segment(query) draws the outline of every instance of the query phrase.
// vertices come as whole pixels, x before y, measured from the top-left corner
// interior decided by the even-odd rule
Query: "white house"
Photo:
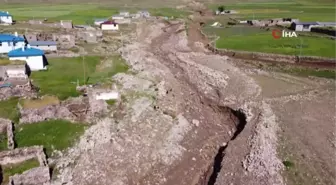
[[[29,45],[33,48],[34,48],[46,51],[57,51],[57,42],[53,41],[32,41],[28,43],[30,44]]]
[[[104,30],[119,30],[119,26],[118,23],[117,23],[113,21],[106,21],[101,24],[101,29]]]
[[[19,48],[20,48],[25,45],[25,39],[23,37],[19,37],[16,32],[15,35],[5,34],[0,34],[0,53],[7,53],[12,50]]]
[[[44,53],[43,51],[39,49],[33,48],[32,49],[30,45],[27,45],[27,47],[24,47],[10,51],[8,54],[9,59],[12,60],[21,60],[26,61],[26,63],[31,71],[46,70],[47,68],[47,62],[45,59]]]
[[[8,25],[13,24],[13,20],[11,14],[10,16],[9,12],[6,12],[0,11],[0,24],[6,24]]]

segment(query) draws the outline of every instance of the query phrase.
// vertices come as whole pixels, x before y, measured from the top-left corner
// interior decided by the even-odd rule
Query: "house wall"
[[[13,23],[12,16],[0,16],[0,23],[12,24]]]
[[[6,73],[8,77],[8,78],[19,79],[27,79],[26,71],[23,67],[23,69],[8,69],[7,68]]]
[[[102,24],[101,27],[102,30],[119,30],[119,25],[117,24],[113,25],[115,24]]]
[[[26,62],[32,72],[33,71],[44,70],[48,68],[45,65],[44,67],[43,57],[41,56],[28,56],[26,57],[11,57],[8,59],[13,60],[21,60],[26,61]]]
[[[0,47],[0,53],[7,53],[12,50],[20,48],[25,45],[25,42],[21,41],[22,42],[16,42],[15,46],[13,46],[13,42],[2,42],[0,41],[1,42]]]
[[[57,51],[57,46],[55,45],[46,46],[42,45],[44,46],[39,45],[37,46],[30,46],[33,48],[40,49],[46,51]]]

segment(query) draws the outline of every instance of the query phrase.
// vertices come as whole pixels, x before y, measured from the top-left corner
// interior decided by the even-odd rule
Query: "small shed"
[[[32,48],[34,48],[46,51],[57,51],[57,42],[53,41],[33,41],[29,42],[29,43]]]
[[[12,60],[21,60],[26,61],[26,62],[29,67],[30,71],[46,70],[47,68],[48,63],[44,55],[44,51],[39,49],[33,48],[29,45],[25,46],[27,47],[24,47],[10,51],[8,54],[9,59]]]
[[[62,28],[71,29],[73,28],[73,25],[71,20],[62,20],[61,19],[60,24]]]
[[[9,25],[13,24],[13,20],[12,15],[9,14],[9,12],[0,11],[0,24],[5,24]]]
[[[106,21],[101,24],[101,29],[104,30],[119,30],[119,26],[118,23],[117,23],[113,21]]]

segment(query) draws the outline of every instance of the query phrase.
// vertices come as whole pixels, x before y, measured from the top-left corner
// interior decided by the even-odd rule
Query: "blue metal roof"
[[[0,11],[0,16],[11,16],[9,13],[2,11]]]
[[[25,48],[23,51],[22,48],[20,48],[13,50],[8,53],[8,57],[20,57],[24,56],[22,57],[31,56],[40,56],[44,55],[44,52],[42,50],[34,48],[30,48],[26,47]]]
[[[21,37],[13,35],[7,34],[0,34],[0,42],[4,42],[15,41],[25,41],[25,39]]]
[[[34,46],[46,46],[51,45],[52,46],[57,45],[57,42],[53,41],[33,41],[29,42],[29,45]]]

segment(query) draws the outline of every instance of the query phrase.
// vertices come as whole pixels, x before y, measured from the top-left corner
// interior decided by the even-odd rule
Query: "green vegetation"
[[[78,123],[74,124],[67,121],[59,120],[53,120],[49,121],[45,121],[37,123],[31,124],[22,125],[18,126],[15,130],[15,140],[17,147],[21,147],[37,145],[43,145],[46,149],[46,153],[50,156],[53,150],[62,150],[72,145],[75,140],[84,132],[85,126],[84,124]]]
[[[217,8],[217,9],[219,12],[223,12],[225,9],[226,8],[222,5]]]
[[[7,150],[8,146],[7,145],[7,134],[5,133],[0,133],[0,151]]]
[[[288,160],[284,161],[283,162],[284,166],[287,168],[289,168],[294,167],[294,163]]]
[[[18,98],[13,98],[8,100],[2,101],[0,101],[0,117],[3,118],[9,119],[15,122],[18,122],[19,120],[19,112],[17,106],[18,102]]]
[[[23,99],[19,101],[23,108],[41,108],[50,105],[58,105],[60,102],[57,97],[51,96],[43,96],[42,98],[38,99]]]
[[[189,15],[189,13],[185,11],[173,8],[152,8],[154,9],[150,9],[149,12],[150,12],[152,16],[162,16],[170,18],[171,17],[177,18],[181,18],[185,17]]]
[[[53,95],[57,96],[61,101],[69,97],[75,97],[80,94],[76,90],[77,80],[80,85],[87,84],[92,84],[103,81],[109,78],[113,75],[119,72],[124,72],[128,70],[127,66],[122,59],[118,56],[113,56],[113,65],[109,67],[106,67],[101,70],[96,70],[96,66],[100,64],[102,58],[95,56],[86,56],[83,61],[83,57],[65,58],[53,58],[49,59],[49,66],[48,70],[36,72],[32,73],[31,78],[33,79],[33,83],[36,83],[40,89],[40,95]]]
[[[111,105],[115,105],[116,101],[117,100],[111,100],[113,99],[109,100],[106,100],[106,102],[107,104],[113,106]]]
[[[39,162],[35,159],[32,159],[28,160],[18,164],[14,164],[10,165],[2,166],[2,170],[3,178],[2,184],[7,184],[9,180],[9,177],[14,175],[17,174],[21,174],[25,171],[30,170],[28,169],[34,168],[39,166]]]

